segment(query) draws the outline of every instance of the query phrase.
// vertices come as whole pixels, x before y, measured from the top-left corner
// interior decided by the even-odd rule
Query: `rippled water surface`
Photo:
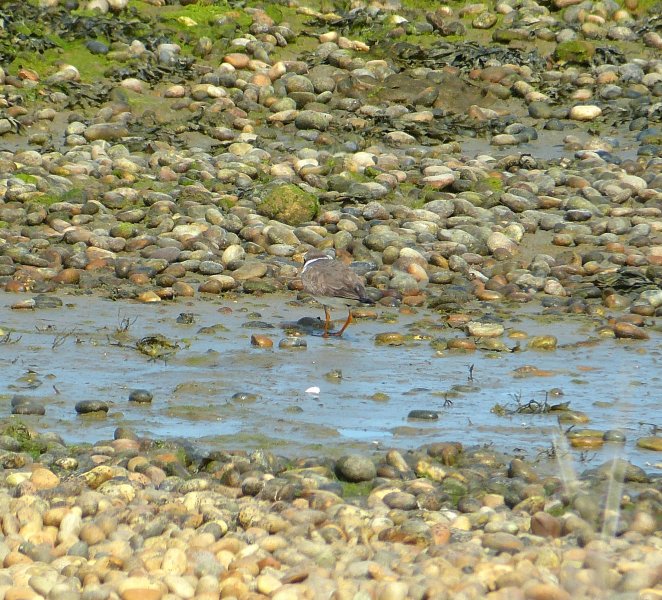
[[[22,296],[4,294],[0,296],[0,325],[15,343],[0,344],[0,408],[3,420],[9,417],[11,396],[18,393],[34,396],[46,405],[46,415],[19,417],[37,429],[57,432],[69,443],[112,439],[116,426],[130,426],[140,435],[158,438],[187,438],[207,448],[243,448],[268,447],[284,455],[326,452],[337,455],[352,447],[416,447],[432,441],[460,441],[466,445],[490,445],[508,452],[520,451],[531,458],[550,449],[558,425],[555,415],[496,416],[490,409],[497,403],[513,410],[519,402],[544,401],[546,392],[558,388],[563,396],[549,396],[549,403],[567,402],[590,417],[589,427],[604,430],[620,428],[627,435],[626,447],[609,445],[596,452],[572,451],[576,464],[597,464],[616,452],[647,468],[659,468],[661,456],[635,447],[636,438],[650,434],[650,424],[662,425],[659,333],[647,342],[627,342],[598,338],[589,319],[566,316],[539,321],[540,309],[516,307],[503,323],[507,331],[515,329],[531,334],[552,333],[558,337],[560,346],[555,352],[471,353],[438,355],[425,338],[399,347],[375,346],[374,336],[381,332],[419,333],[448,338],[463,334],[444,328],[441,316],[422,310],[413,315],[398,315],[390,309],[379,309],[382,319],[358,321],[341,339],[304,332],[307,349],[278,349],[278,342],[286,337],[286,327],[304,316],[316,318],[324,313],[317,306],[293,303],[290,298],[272,296],[239,300],[200,300],[154,305],[110,301],[86,296],[62,296],[64,308],[30,311],[9,309]],[[137,339],[157,333],[177,342],[181,349],[167,359],[152,360],[135,349]],[[111,408],[106,418],[78,417],[73,406],[85,398],[107,401]],[[128,402],[129,393],[135,388],[147,388],[155,396],[150,406]],[[271,336],[275,343],[272,351],[251,347],[250,336],[256,332]],[[415,409],[439,411],[438,421],[409,420],[406,415]],[[528,364],[548,372],[545,376],[519,377],[515,370]],[[175,321],[180,313],[191,313],[196,321],[186,326]],[[116,330],[129,322],[128,337],[116,338]],[[591,339],[595,344],[577,345]],[[398,316],[391,323],[385,316]]]

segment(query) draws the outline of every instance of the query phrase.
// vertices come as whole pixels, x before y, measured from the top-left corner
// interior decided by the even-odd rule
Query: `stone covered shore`
[[[602,336],[635,341],[659,336],[662,305],[662,71],[659,5],[642,0],[464,3],[409,0],[366,3],[320,2],[257,3],[148,0],[0,2],[0,279],[4,303],[27,309],[53,305],[62,291],[150,303],[233,294],[299,293],[298,266],[308,248],[330,248],[366,278],[369,294],[383,307],[434,309],[461,338],[439,344],[438,351],[502,351],[504,331],[482,316],[502,303],[534,303],[555,314],[584,315]],[[264,451],[200,453],[190,446],[146,440],[125,429],[94,445],[66,446],[58,436],[6,421],[0,436],[0,596],[7,600],[275,598],[397,599],[653,599],[662,597],[661,476],[623,462],[609,463],[565,482],[557,471],[492,451],[463,448],[461,444],[433,444],[415,451],[288,459]],[[29,300],[12,300],[16,291],[35,295]],[[553,335],[540,342],[554,352]]]

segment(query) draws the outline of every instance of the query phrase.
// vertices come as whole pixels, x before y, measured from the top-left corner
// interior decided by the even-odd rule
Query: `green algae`
[[[562,42],[558,44],[554,53],[555,60],[567,63],[585,64],[589,64],[595,52],[595,46],[590,42],[583,40],[569,40],[571,41]]]
[[[31,69],[38,73],[42,80],[46,77],[56,72],[59,64],[66,63],[74,65],[78,69],[82,82],[93,82],[98,81],[100,72],[104,71],[115,63],[102,55],[92,54],[86,47],[82,40],[65,40],[55,35],[49,35],[45,37],[54,43],[58,47],[48,49],[41,53],[19,52],[9,66],[9,71],[14,72],[21,68]]]
[[[23,173],[15,173],[14,177],[26,183],[31,184],[37,184],[38,180],[36,177],[29,174]]]
[[[366,482],[354,483],[341,481],[342,493],[342,498],[352,498],[367,497],[372,490],[372,486],[371,482]]]
[[[319,210],[319,203],[314,194],[305,191],[292,183],[273,187],[261,200],[258,204],[259,213],[290,225],[297,225],[314,219]]]
[[[29,455],[36,460],[46,448],[45,444],[33,438],[29,429],[20,419],[16,419],[12,417],[7,425],[2,429],[1,433],[14,439],[20,444],[21,450]]]

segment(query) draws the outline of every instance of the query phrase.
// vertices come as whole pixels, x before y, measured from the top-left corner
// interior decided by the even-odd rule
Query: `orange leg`
[[[337,336],[340,337],[351,323],[353,319],[351,310],[348,311],[348,316],[346,321],[340,330],[329,335]]]
[[[331,321],[330,312],[327,306],[324,306],[325,316],[325,321],[323,337],[327,337],[330,335],[334,335],[329,333],[329,329]]]

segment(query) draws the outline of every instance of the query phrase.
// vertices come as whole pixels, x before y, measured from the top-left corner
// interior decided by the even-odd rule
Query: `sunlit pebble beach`
[[[199,2],[46,1],[0,4],[6,36],[0,38],[0,278],[3,305],[19,309],[55,308],[68,293],[87,293],[148,304],[234,294],[300,293],[299,266],[308,248],[331,248],[362,275],[378,308],[437,310],[463,336],[438,351],[479,351],[487,335],[495,352],[510,344],[491,323],[480,323],[481,307],[515,302],[595,320],[598,335],[636,342],[658,336],[662,296],[661,38],[655,4],[572,1],[455,5],[403,1],[351,6],[300,4],[234,7]],[[187,444],[157,443],[120,428],[111,440],[76,447],[12,419],[0,437],[1,478],[0,594],[7,600],[230,598],[523,599],[607,598],[648,600],[662,597],[659,474],[621,461],[570,478],[554,460],[544,470],[528,461],[453,443],[432,444],[412,452],[349,453],[341,458],[284,459],[270,452],[221,449],[203,456]],[[660,455],[660,437],[647,436],[652,457]],[[20,342],[3,330],[3,339],[19,354]],[[554,352],[554,336],[535,342]]]

